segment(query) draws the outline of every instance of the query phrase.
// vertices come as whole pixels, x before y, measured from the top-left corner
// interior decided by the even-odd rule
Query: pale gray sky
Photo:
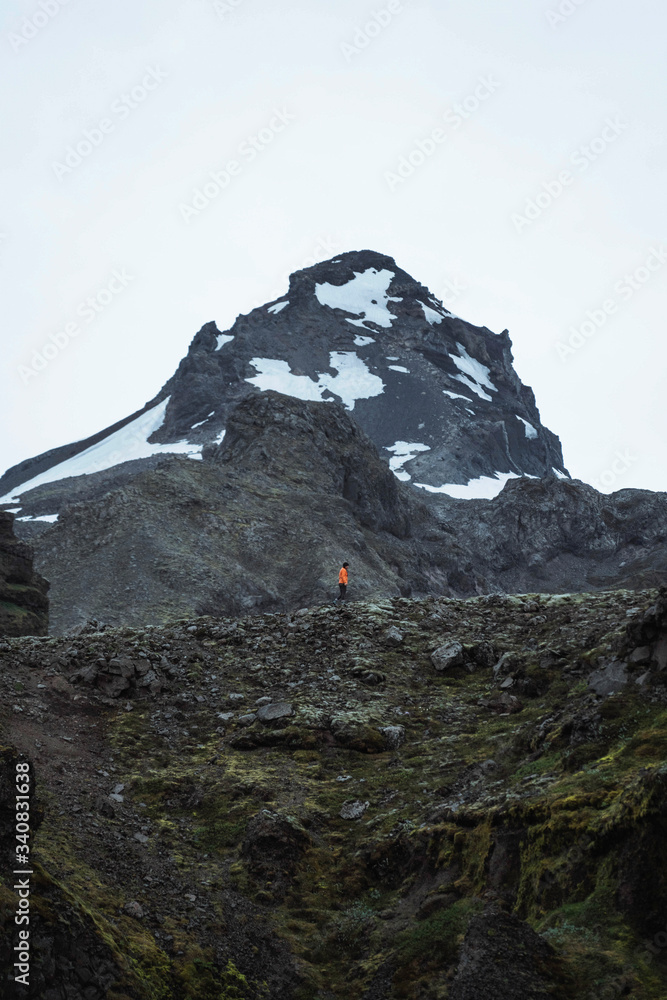
[[[213,318],[223,330],[239,315],[284,292],[290,271],[349,249],[369,248],[389,254],[462,317],[497,331],[509,328],[518,374],[535,392],[544,423],[560,436],[569,472],[607,491],[632,486],[667,491],[665,404],[667,277],[665,6],[660,0],[494,0],[339,0],[277,3],[273,0],[4,0],[0,14],[3,160],[0,211],[0,284],[4,306],[0,469],[54,446],[87,436],[143,405],[173,372],[199,326]]]

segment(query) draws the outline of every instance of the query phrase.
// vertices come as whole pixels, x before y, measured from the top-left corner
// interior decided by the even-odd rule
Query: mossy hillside
[[[548,935],[581,997],[613,995],[620,982],[634,997],[657,998],[667,989],[659,948],[655,955],[646,947],[664,927],[663,902],[667,897],[662,851],[667,729],[661,674],[603,700],[590,695],[586,679],[599,660],[623,649],[627,623],[643,613],[657,595],[620,594],[589,596],[394,602],[227,621],[201,619],[162,629],[102,633],[78,644],[90,659],[101,652],[164,655],[174,672],[159,695],[104,708],[105,742],[126,800],[111,817],[95,816],[104,837],[130,850],[134,808],[145,830],[139,869],[104,868],[86,824],[72,837],[71,819],[50,808],[37,841],[45,864],[110,932],[128,961],[126,995],[175,997],[226,989],[223,973],[230,959],[256,992],[272,977],[261,943],[265,933],[295,959],[291,993],[303,1000],[329,996],[361,997],[380,976],[390,976],[392,996],[447,997],[469,918],[494,901]],[[293,711],[284,727],[238,722],[262,698],[290,701]],[[438,645],[455,637],[465,648],[466,664],[443,676],[435,671],[429,655]],[[197,901],[179,910],[180,895],[164,896],[155,878],[172,879]],[[369,802],[359,820],[340,818],[345,801]],[[138,901],[149,916],[139,921],[121,911],[128,897]],[[382,729],[402,725],[404,742],[390,747]],[[495,663],[508,654],[500,671],[480,663],[488,645]],[[396,646],[383,637],[391,624],[403,635]],[[506,690],[520,703],[493,701]],[[49,645],[51,663],[62,647]],[[216,954],[222,940],[229,954]]]

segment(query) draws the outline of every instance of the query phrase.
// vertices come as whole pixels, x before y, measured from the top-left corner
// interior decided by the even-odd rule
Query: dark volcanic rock
[[[93,617],[111,623],[156,623],[178,615],[278,610],[332,600],[339,566],[345,559],[351,563],[349,598],[428,594],[463,596],[494,592],[566,592],[659,583],[667,578],[665,535],[667,495],[633,490],[605,497],[583,483],[555,478],[510,480],[496,500],[463,500],[421,493],[395,478],[368,437],[339,403],[306,401],[270,391],[248,395],[228,417],[225,441],[205,447],[203,462],[168,454],[128,479],[125,469],[114,486],[108,470],[73,481],[88,485],[61,513],[58,523],[32,541],[38,569],[51,580],[51,619],[54,632],[73,628]]]
[[[452,594],[447,579],[447,567],[455,571],[459,550],[436,526],[422,501],[392,475],[371,442],[339,404],[308,402],[271,392],[247,397],[230,416],[227,436],[221,447],[210,446],[202,463],[175,456],[162,456],[158,468],[140,471],[131,482],[99,496],[93,475],[91,499],[67,506],[53,529],[34,540],[39,565],[52,579],[51,615],[54,631],[62,631],[94,617],[110,622],[150,623],[181,615],[280,609],[333,599],[339,566],[346,557],[352,569],[350,592],[355,597],[431,590]],[[434,529],[423,543],[410,537],[424,522]]]
[[[0,511],[0,636],[44,635],[48,628],[48,582],[33,571],[33,554],[28,545],[17,540],[13,532],[13,515]]]
[[[495,500],[458,500],[431,496],[427,501],[441,528],[451,533],[465,550],[477,574],[495,588],[509,592],[552,592],[585,591],[614,587],[639,588],[661,585],[667,578],[667,493],[628,489],[606,496],[580,481],[560,480],[555,477],[533,480],[526,477],[509,481]]]
[[[575,997],[562,981],[555,954],[551,946],[525,923],[513,915],[499,910],[492,909],[472,918],[461,951],[457,974],[449,992],[450,1000],[551,1000],[555,995],[565,1000]]]

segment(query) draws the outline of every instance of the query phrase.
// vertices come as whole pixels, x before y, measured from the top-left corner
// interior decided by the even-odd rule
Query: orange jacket
[[[348,584],[348,573],[346,568],[342,567],[339,572],[339,584],[346,585]]]

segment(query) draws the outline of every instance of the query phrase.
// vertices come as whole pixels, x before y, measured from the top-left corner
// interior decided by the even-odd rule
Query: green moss
[[[429,969],[440,969],[456,962],[459,948],[471,917],[483,908],[482,900],[474,898],[464,898],[441,910],[424,920],[416,922],[407,930],[399,934],[393,943],[393,958],[398,968],[393,980],[399,996],[412,996],[411,990],[422,974]]]

